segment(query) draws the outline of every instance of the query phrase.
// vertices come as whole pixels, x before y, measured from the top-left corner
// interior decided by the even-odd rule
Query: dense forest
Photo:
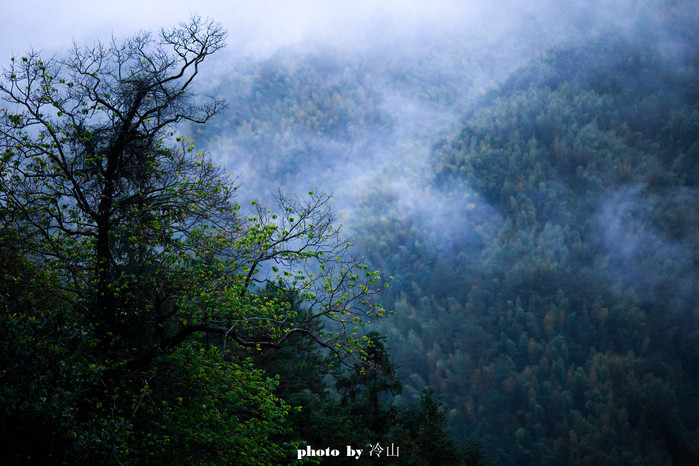
[[[382,334],[364,328],[385,316],[385,308],[373,298],[388,284],[358,257],[343,231],[330,194],[312,189],[303,194],[277,192],[273,200],[240,205],[235,179],[177,130],[178,123],[203,124],[223,111],[222,98],[199,99],[191,90],[203,62],[225,45],[226,32],[219,23],[194,16],[189,21],[155,35],[145,31],[125,40],[74,49],[64,58],[45,58],[36,50],[12,59],[0,87],[4,106],[0,111],[0,303],[2,323],[0,389],[0,449],[4,462],[15,464],[271,464],[299,459],[317,463],[320,453],[342,450],[347,461],[385,451],[414,464],[480,462],[480,445],[476,440],[457,446],[447,433],[445,407],[432,389],[426,388],[416,402],[399,405],[391,398],[402,390]]]
[[[624,21],[582,9],[556,10],[562,20],[544,26],[534,21],[496,40],[479,29],[395,39],[366,48],[288,47],[261,58],[240,52],[208,58],[221,44],[197,49],[187,40],[224,37],[214,24],[192,19],[196,34],[176,33],[140,48],[138,36],[121,48],[75,51],[68,69],[34,55],[16,59],[4,75],[0,189],[0,303],[2,319],[0,390],[1,447],[16,464],[53,462],[257,464],[323,461],[299,452],[336,447],[344,458],[346,445],[363,449],[364,460],[376,444],[400,446],[400,457],[380,457],[385,464],[698,464],[699,448],[699,19],[691,1],[625,3]],[[189,92],[190,76],[209,94],[219,96],[208,101]],[[183,64],[149,47],[173,45]],[[132,73],[127,80],[113,70],[122,67]]]

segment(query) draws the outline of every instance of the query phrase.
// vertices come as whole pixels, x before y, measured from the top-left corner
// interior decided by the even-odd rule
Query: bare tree
[[[173,186],[186,180],[179,173],[196,168],[180,154],[176,155],[163,144],[170,126],[182,120],[205,122],[221,109],[222,101],[214,98],[200,105],[188,90],[198,72],[201,61],[224,46],[225,32],[215,23],[194,18],[188,23],[162,33],[156,40],[146,31],[120,44],[113,40],[109,46],[99,43],[93,48],[81,49],[75,46],[67,60],[43,60],[36,51],[13,61],[9,70],[5,70],[0,92],[7,105],[0,116],[0,134],[4,157],[4,203],[22,211],[24,219],[44,235],[43,253],[73,267],[83,263],[83,255],[75,251],[67,252],[60,238],[87,240],[94,246],[94,264],[99,278],[97,288],[103,297],[103,307],[107,310],[109,293],[106,287],[116,260],[118,242],[112,235],[129,216],[123,213],[147,200],[149,208],[175,208],[173,202],[191,212],[205,210],[212,202],[170,195]],[[196,170],[198,175],[207,175],[201,185],[214,180],[216,170]]]

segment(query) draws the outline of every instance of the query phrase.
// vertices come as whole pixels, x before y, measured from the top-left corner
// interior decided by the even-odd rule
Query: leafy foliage
[[[394,459],[399,464],[480,464],[480,446],[474,442],[469,453],[460,451],[448,432],[443,404],[433,398],[434,390],[425,389],[421,403],[400,404],[396,398],[402,389],[385,343],[385,337],[376,332],[369,332],[365,359],[351,367],[329,365],[334,360],[310,339],[302,334],[293,335],[284,347],[276,349],[266,349],[253,355],[257,365],[269,373],[277,373],[279,378],[278,395],[288,402],[292,408],[289,413],[290,429],[279,437],[280,441],[301,445],[352,445],[358,448],[366,448],[364,457],[371,447],[366,442],[398,445],[400,456]],[[300,306],[296,293],[286,291],[279,297],[294,307]],[[333,458],[333,463],[344,464],[354,463],[355,458]],[[281,291],[269,288],[264,292],[277,294]]]
[[[124,42],[73,50],[68,60],[43,60],[36,52],[12,61],[0,90],[6,106],[0,112],[2,261],[7,262],[2,282],[3,356],[8,367],[2,373],[3,428],[17,432],[7,436],[7,452],[17,462],[84,462],[235,462],[265,465],[291,453],[286,443],[275,443],[273,438],[284,432],[288,406],[274,394],[277,382],[230,349],[232,344],[246,348],[278,347],[293,334],[305,334],[343,361],[363,355],[362,319],[380,319],[385,311],[370,298],[380,290],[378,272],[371,272],[350,251],[351,243],[344,240],[328,194],[310,191],[306,197],[278,195],[278,213],[254,203],[247,218],[234,198],[235,185],[212,160],[172,129],[179,122],[203,123],[221,110],[221,99],[199,100],[189,91],[203,61],[222,47],[226,34],[216,23],[195,18],[156,37],[144,32]],[[261,283],[296,290],[305,315],[274,297],[256,292]],[[42,446],[31,450],[28,437]]]

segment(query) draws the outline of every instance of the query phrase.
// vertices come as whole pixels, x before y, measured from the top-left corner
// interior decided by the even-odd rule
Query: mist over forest
[[[272,187],[300,191],[316,186],[332,192],[356,243],[368,253],[372,266],[394,277],[381,302],[396,313],[382,324],[408,398],[432,384],[449,407],[449,423],[457,439],[479,438],[496,464],[559,464],[574,460],[598,462],[602,454],[610,463],[686,464],[697,455],[696,393],[697,293],[697,54],[696,15],[688,3],[661,4],[603,2],[587,6],[512,5],[500,21],[396,31],[356,44],[305,44],[284,48],[260,60],[247,56],[214,88],[229,101],[228,116],[199,129],[195,139],[240,173],[243,193],[263,197]]]
[[[264,385],[266,425],[254,434],[272,444],[266,458],[283,458],[298,448],[354,445],[381,439],[401,445],[405,464],[699,464],[699,11],[692,1],[514,2],[504,4],[437,2],[430,8],[402,8],[339,10],[331,18],[309,11],[298,31],[280,21],[278,36],[271,25],[257,30],[242,23],[228,30],[227,48],[202,65],[194,99],[223,98],[227,107],[204,124],[180,123],[174,137],[188,137],[235,181],[234,199],[246,212],[275,207],[281,196],[331,194],[331,211],[341,216],[342,232],[371,271],[378,270],[389,286],[373,298],[391,314],[368,324],[370,364],[347,371],[327,366],[328,351],[308,340],[288,338],[289,346],[276,350],[227,349],[249,391]],[[135,458],[168,443],[145,435],[156,425],[178,424],[148,410],[154,421],[133,421],[132,453]],[[259,295],[301,316],[315,305],[304,305],[303,296],[266,287]],[[190,354],[173,352],[173,362],[156,370],[168,379],[197,377],[176,365]],[[210,439],[179,433],[193,448],[208,451]],[[239,415],[249,417],[247,397],[239,395],[218,400],[246,405]],[[229,380],[208,362],[202,370],[216,380]],[[192,342],[191,354],[212,344],[207,336]],[[344,331],[344,321],[327,320],[327,331]],[[252,325],[244,335],[257,338],[262,332]],[[275,421],[291,430],[271,428]]]

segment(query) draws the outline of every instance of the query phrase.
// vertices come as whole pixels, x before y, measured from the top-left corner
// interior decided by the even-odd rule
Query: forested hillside
[[[200,49],[213,71],[192,73],[184,52],[183,71],[132,41],[114,49],[75,49],[70,68],[36,54],[13,60],[0,89],[5,101],[0,120],[0,307],[3,329],[0,403],[2,446],[16,463],[77,462],[289,463],[305,448],[367,447],[367,442],[401,446],[399,464],[699,464],[699,18],[692,1],[601,2],[594,5],[531,7],[510,1],[496,32],[475,20],[453,21],[442,31],[395,32],[366,43],[287,46],[262,56],[235,50],[209,61],[210,49]],[[192,18],[199,34],[225,36],[215,25]],[[120,65],[139,78],[123,80]],[[205,91],[188,92],[193,80]]]
[[[449,422],[457,439],[477,438],[484,443],[486,456],[501,464],[613,463],[618,464],[692,464],[698,458],[697,303],[699,132],[698,39],[687,3],[653,7],[639,5],[633,22],[624,29],[586,24],[570,40],[549,46],[498,82],[483,83],[479,72],[468,69],[476,60],[468,48],[423,57],[416,46],[408,61],[373,62],[371,55],[298,55],[289,50],[265,62],[245,79],[232,100],[234,118],[224,123],[233,165],[253,153],[260,179],[325,183],[344,195],[349,227],[374,264],[393,279],[381,302],[396,314],[383,326],[408,399],[430,384],[447,401]],[[443,63],[454,63],[453,53],[462,53],[459,72],[444,73]],[[459,127],[451,129],[452,114],[461,114]]]
[[[416,389],[425,381],[445,393],[453,410],[452,424],[463,435],[477,435],[501,462],[559,464],[580,461],[599,463],[691,464],[697,457],[697,342],[699,216],[697,184],[699,123],[695,42],[679,60],[642,42],[606,35],[575,46],[551,49],[531,66],[519,71],[474,109],[455,138],[434,148],[431,185],[443,187],[449,193],[472,190],[497,213],[493,228],[471,252],[479,258],[468,266],[455,255],[437,257],[439,277],[430,269],[416,270],[411,280],[413,286],[396,297],[398,319],[391,340],[400,366],[413,368]],[[468,204],[453,204],[453,214],[469,218]],[[401,341],[410,341],[411,359],[402,359]]]

